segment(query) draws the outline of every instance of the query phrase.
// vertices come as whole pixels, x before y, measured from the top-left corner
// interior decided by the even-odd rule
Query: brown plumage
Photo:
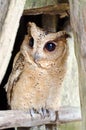
[[[58,110],[58,109],[60,105],[60,95],[62,83],[66,72],[66,64],[68,53],[68,47],[66,37],[66,33],[65,31],[61,31],[56,33],[47,33],[38,27],[37,27],[35,23],[29,23],[28,33],[25,37],[20,49],[19,53],[16,56],[13,64],[13,68],[11,73],[9,77],[8,83],[6,85],[8,104],[10,105],[11,109],[15,109],[30,110],[33,108],[39,111],[41,108],[54,110]]]

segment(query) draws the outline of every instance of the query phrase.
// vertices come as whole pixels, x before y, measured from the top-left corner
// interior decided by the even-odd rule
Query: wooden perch
[[[53,15],[57,14],[61,14],[67,12],[65,11],[69,11],[69,4],[65,3],[67,4],[63,4],[51,5],[44,7],[39,8],[27,9],[24,10],[24,15],[32,15],[45,14],[53,14],[51,15],[55,14]]]
[[[80,109],[75,107],[63,107],[62,109],[61,107],[59,111],[58,114],[56,114],[54,111],[51,117],[50,115],[44,118],[41,118],[40,114],[35,114],[34,119],[30,116],[29,112],[26,112],[18,110],[14,111],[16,110],[0,111],[0,129],[2,129],[14,127],[29,127],[41,125],[46,124],[50,124],[57,123],[57,124],[70,122],[71,121],[79,121],[81,120],[81,116]],[[56,120],[57,115],[58,116],[58,117]]]

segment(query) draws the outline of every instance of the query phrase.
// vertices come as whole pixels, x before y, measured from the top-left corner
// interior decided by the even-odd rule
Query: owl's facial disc
[[[35,41],[33,37],[30,37],[28,45],[29,46],[31,51],[30,52],[31,56],[32,55],[32,58],[34,62],[35,63],[39,66],[45,68],[49,66],[50,66],[52,60],[49,59],[49,57],[47,57],[47,63],[46,60],[46,54],[48,54],[50,56],[52,52],[53,54],[56,48],[56,43],[53,41],[48,41],[46,42],[45,40],[44,46],[41,46],[41,48],[39,43],[38,45],[36,42],[37,46],[35,46]],[[42,50],[40,51],[40,47]],[[31,53],[32,51],[32,54]]]

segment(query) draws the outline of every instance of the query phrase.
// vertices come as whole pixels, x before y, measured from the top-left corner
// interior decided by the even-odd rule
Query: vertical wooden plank
[[[0,31],[1,33],[2,26],[4,22],[8,9],[10,2],[10,0],[3,0],[5,1],[1,0],[0,1]]]
[[[8,11],[4,22],[3,23],[2,32],[1,30],[0,39],[0,84],[2,80],[6,71],[11,55],[15,39],[17,31],[19,25],[19,21],[23,11],[24,5],[26,0],[21,0],[23,1],[19,0],[11,0],[10,3]]]
[[[52,14],[54,15],[43,14],[45,15],[42,15],[42,22],[43,28],[47,30],[48,31],[52,32],[56,32],[57,26],[57,20],[58,22],[57,18],[58,19],[56,15]],[[48,3],[49,1],[48,5],[49,3],[53,5],[58,3],[58,0],[53,0],[55,1],[49,0]],[[47,1],[46,2],[47,4]]]
[[[43,28],[47,30],[48,31],[52,32],[56,32],[58,22],[57,18],[58,19],[56,15],[51,15],[45,14],[47,15],[43,15],[42,18],[42,24]]]
[[[84,0],[69,0],[70,5],[70,9],[71,23],[73,29],[75,40],[75,52],[78,64],[79,76],[79,82],[80,96],[81,102],[82,118],[83,118],[82,121],[82,129],[85,130],[86,130],[86,1]]]

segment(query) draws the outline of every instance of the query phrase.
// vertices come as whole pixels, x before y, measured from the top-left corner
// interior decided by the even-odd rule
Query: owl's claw
[[[44,111],[44,116],[47,117],[49,116],[49,110],[47,109],[42,110]]]
[[[33,119],[35,118],[35,114],[37,113],[36,109],[33,108],[29,110],[32,120]]]
[[[42,108],[37,112],[42,116],[40,117],[44,118],[49,116],[49,111],[47,109],[43,108]]]
[[[40,114],[41,118],[43,118],[43,119],[48,116],[49,116],[49,111],[47,109],[41,108],[38,110],[37,110],[33,108],[29,110],[31,118],[34,119],[36,114]]]
[[[58,117],[55,116],[57,115],[56,112],[52,111],[54,110],[49,109],[41,108],[38,110],[37,110],[33,108],[29,110],[31,117],[33,120],[35,118],[36,114],[40,114],[41,118],[44,119],[46,117],[50,117],[51,121],[55,121]]]
[[[53,121],[57,120],[58,116],[58,114],[55,114],[59,112],[54,111],[51,109],[49,109],[41,108],[39,112],[39,113],[43,119],[46,117],[50,117],[51,121]],[[57,116],[57,117],[56,118],[56,116]]]

